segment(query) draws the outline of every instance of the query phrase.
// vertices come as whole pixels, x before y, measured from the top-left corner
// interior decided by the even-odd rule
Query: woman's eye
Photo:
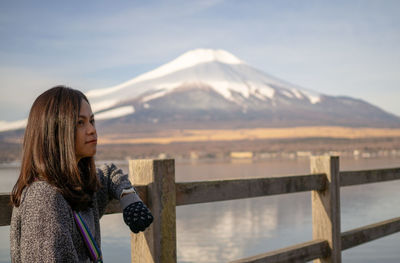
[[[91,119],[90,123],[93,125],[95,124],[95,119]]]
[[[79,120],[78,123],[79,127],[80,126],[84,125],[84,121],[83,120]]]

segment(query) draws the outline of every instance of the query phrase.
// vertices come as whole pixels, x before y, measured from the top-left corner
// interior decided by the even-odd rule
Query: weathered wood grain
[[[0,226],[5,226],[10,224],[11,217],[12,211],[12,207],[10,204],[10,193],[0,193]]]
[[[314,260],[315,263],[341,263],[341,248],[340,215],[340,187],[339,164],[339,157],[325,156],[316,156],[311,158],[310,164],[312,173],[325,173],[327,177],[326,189],[318,191],[312,191],[312,215],[313,237],[314,240],[318,240],[322,239],[328,241],[331,252],[328,257]]]
[[[340,186],[348,186],[364,184],[371,183],[381,182],[400,179],[400,168],[393,168],[389,169],[378,169],[374,170],[354,171],[346,171],[340,172]]]
[[[174,160],[131,160],[129,163],[129,176],[132,183],[140,185],[147,185],[147,198],[149,207],[154,217],[154,221],[150,227],[145,231],[138,234],[131,233],[131,256],[132,262],[149,262],[147,263],[169,262],[173,263],[177,262],[176,249],[176,200]]]
[[[230,200],[254,197],[273,195],[315,190],[320,190],[325,188],[326,178],[323,174],[314,174],[312,175],[302,175],[278,177],[248,179],[226,180],[195,182],[176,183],[176,199],[177,205],[184,205],[209,202]]]
[[[314,259],[327,257],[330,251],[328,242],[325,240],[315,240],[303,243],[266,253],[246,258],[233,261],[230,263],[281,263],[302,262],[306,262]]]
[[[341,237],[342,243],[342,250],[348,249],[358,245],[360,245],[373,240],[386,236],[400,231],[400,217],[391,219],[358,228],[342,233]]]

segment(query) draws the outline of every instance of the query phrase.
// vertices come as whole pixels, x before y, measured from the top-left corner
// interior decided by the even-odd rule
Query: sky
[[[194,1],[179,0],[169,1],[105,1],[101,0],[75,1],[22,1],[0,1],[0,121],[12,121],[25,119],[35,98],[50,87],[61,84],[85,91],[117,85],[170,61],[187,51],[198,48],[224,49],[261,71],[304,88],[328,95],[343,95],[362,99],[400,117],[400,1],[379,0],[315,1],[310,0],[296,1],[283,0],[235,1],[212,0]]]

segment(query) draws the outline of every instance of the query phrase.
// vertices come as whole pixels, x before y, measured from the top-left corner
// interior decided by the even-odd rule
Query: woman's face
[[[90,105],[84,100],[82,100],[76,131],[75,151],[77,161],[83,158],[88,157],[93,157],[96,153],[97,139],[97,135],[96,131],[94,117]]]

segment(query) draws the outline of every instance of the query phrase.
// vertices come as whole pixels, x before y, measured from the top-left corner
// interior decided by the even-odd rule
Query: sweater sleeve
[[[66,258],[71,262],[77,262],[79,261],[77,252],[74,247],[72,234],[73,230],[73,220],[72,213],[67,203],[60,193],[48,186],[39,185],[36,187],[32,187],[27,192],[22,205],[19,207],[21,213],[20,238],[20,262],[64,262]],[[37,192],[34,188],[39,189]]]
[[[118,168],[113,164],[106,164],[97,169],[97,174],[100,180],[102,187],[97,193],[96,196],[100,217],[104,214],[106,206],[107,206],[108,202],[114,199],[120,200],[123,190],[126,189],[132,188],[132,184],[130,182],[128,178],[128,174],[125,174],[122,170]]]

